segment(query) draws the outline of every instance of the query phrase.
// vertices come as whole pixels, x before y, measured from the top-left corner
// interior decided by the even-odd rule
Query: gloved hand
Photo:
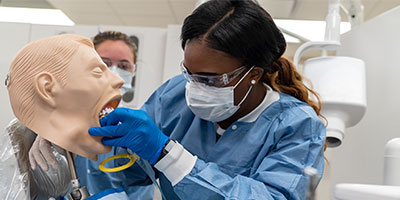
[[[29,158],[30,164],[32,169],[35,170],[37,165],[39,165],[40,166],[42,170],[47,171],[48,169],[48,164],[49,164],[55,169],[59,168],[58,167],[58,163],[52,151],[51,147],[51,143],[45,139],[39,136],[37,136],[29,151]]]
[[[127,108],[118,108],[100,120],[100,125],[103,127],[94,127],[89,129],[89,134],[96,136],[105,136],[102,141],[104,145],[113,146],[125,147],[130,149],[142,158],[149,161],[153,165],[155,164],[165,144],[168,140],[168,137],[163,134],[147,113],[141,110],[135,110]]]

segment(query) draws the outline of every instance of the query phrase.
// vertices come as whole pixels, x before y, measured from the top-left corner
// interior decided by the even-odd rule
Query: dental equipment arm
[[[335,51],[341,46],[340,39],[340,0],[329,0],[328,14],[326,18],[325,41],[312,41],[302,44],[295,53],[294,58],[294,63],[298,70],[309,80],[314,91],[318,93],[322,105],[321,113],[328,122],[326,134],[327,147],[337,147],[341,145],[345,135],[346,128],[356,125],[363,117],[366,111],[367,104],[366,91],[365,63],[361,60],[356,58],[341,56],[324,56],[308,59],[301,65],[299,64],[303,54],[311,50]]]
[[[74,161],[73,158],[72,153],[67,151],[66,153],[67,155],[68,164],[72,179],[71,181],[72,189],[71,193],[70,193],[65,197],[69,200],[82,200],[87,198],[90,197],[90,196],[85,186],[81,187],[81,186],[78,179],[76,174]]]

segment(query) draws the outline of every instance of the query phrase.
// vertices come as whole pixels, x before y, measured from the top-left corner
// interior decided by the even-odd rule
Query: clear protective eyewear
[[[180,65],[183,74],[185,78],[189,81],[206,84],[206,85],[210,86],[219,87],[223,87],[230,83],[230,82],[236,78],[246,69],[246,65],[242,66],[238,68],[233,71],[219,75],[208,76],[204,75],[191,74],[184,65],[183,61]]]
[[[136,66],[134,63],[133,66],[130,62],[123,60],[120,61],[119,60],[116,66],[120,69],[127,71],[135,71]],[[106,58],[101,58],[103,62],[108,66],[106,67],[111,67],[113,64],[111,60],[112,59]]]

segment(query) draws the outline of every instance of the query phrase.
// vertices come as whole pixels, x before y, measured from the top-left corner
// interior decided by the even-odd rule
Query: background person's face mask
[[[253,86],[250,87],[246,94],[243,98],[238,105],[234,105],[234,90],[254,67],[253,65],[247,72],[238,82],[235,86],[224,87],[220,88],[209,86],[204,84],[191,81],[186,84],[186,91],[185,95],[187,104],[194,114],[199,117],[205,120],[213,122],[219,122],[224,120],[232,116],[240,107],[240,106],[247,97]]]
[[[108,68],[112,71],[112,72],[120,77],[124,80],[124,83],[121,88],[121,92],[123,95],[127,92],[132,90],[132,81],[133,77],[135,74],[131,72],[121,69],[116,66],[112,66]]]

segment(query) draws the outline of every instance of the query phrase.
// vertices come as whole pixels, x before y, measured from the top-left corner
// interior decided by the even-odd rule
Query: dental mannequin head
[[[120,88],[123,83],[122,79],[112,73],[102,61],[96,52],[92,42],[87,38],[72,34],[65,34],[42,39],[30,43],[21,49],[12,62],[9,72],[8,88],[11,105],[15,116],[26,126],[42,137],[67,150],[97,161],[97,154],[106,153],[112,148],[102,144],[100,138],[88,135],[88,128],[99,125],[99,114],[107,105],[115,108],[118,104],[121,97]]]

